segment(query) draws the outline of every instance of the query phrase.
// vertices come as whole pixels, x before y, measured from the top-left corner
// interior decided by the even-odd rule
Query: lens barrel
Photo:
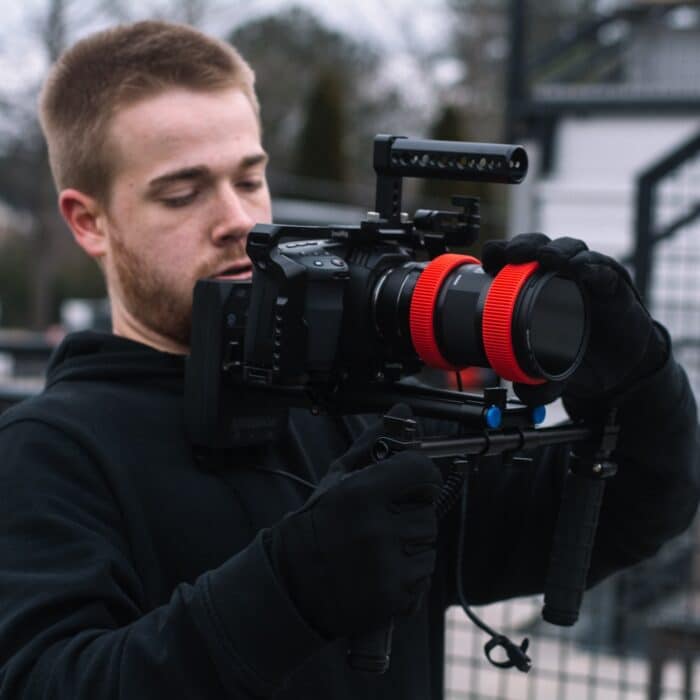
[[[537,262],[506,266],[494,277],[486,274],[475,257],[446,253],[426,264],[410,263],[386,272],[377,285],[373,299],[375,324],[381,337],[415,352],[426,365],[454,371],[469,366],[492,367],[499,376],[511,381],[532,384],[564,380],[577,370],[586,348],[589,328],[585,297],[579,286],[573,281],[539,269]]]

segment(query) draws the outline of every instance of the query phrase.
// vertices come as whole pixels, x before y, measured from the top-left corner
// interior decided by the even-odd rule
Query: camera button
[[[342,259],[336,258],[332,258],[330,262],[331,262],[331,264],[337,267],[343,267],[345,263]]]

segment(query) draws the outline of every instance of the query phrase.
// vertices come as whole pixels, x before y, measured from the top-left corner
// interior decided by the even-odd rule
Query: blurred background
[[[48,66],[63,49],[81,36],[115,23],[153,17],[186,22],[232,42],[256,69],[276,221],[292,223],[356,223],[374,203],[372,137],[380,133],[453,140],[517,142],[527,146],[531,171],[522,186],[505,186],[406,181],[404,209],[448,207],[450,194],[466,194],[482,198],[482,240],[533,231],[577,237],[627,263],[650,309],[672,333],[676,355],[687,368],[696,396],[700,395],[700,4],[670,0],[360,0],[245,0],[29,0],[5,6],[0,40],[0,410],[40,389],[47,356],[67,331],[109,327],[109,310],[98,268],[78,249],[57,213],[56,198],[35,113],[37,95]],[[587,596],[580,622],[570,630],[557,630],[540,621],[538,597],[494,605],[480,611],[488,623],[517,637],[530,636],[534,669],[527,675],[493,669],[483,657],[484,636],[458,610],[450,611],[446,680],[449,699],[700,699],[699,549],[695,529],[666,546],[654,559],[604,582]]]

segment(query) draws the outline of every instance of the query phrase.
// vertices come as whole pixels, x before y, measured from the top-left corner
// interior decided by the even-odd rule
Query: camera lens
[[[530,354],[534,372],[550,380],[563,379],[571,374],[573,362],[579,355],[586,333],[586,320],[584,300],[579,288],[569,280],[563,279],[552,273],[535,273],[520,296],[513,318],[516,327],[512,336],[517,346],[516,355],[523,357]]]
[[[452,370],[472,366],[491,367],[503,378],[522,383],[533,384],[566,379],[579,365],[586,347],[588,328],[585,298],[577,283],[540,269],[536,263],[505,266],[494,278],[486,274],[477,259],[465,255],[445,254],[426,264],[411,263],[387,272],[377,285],[374,297],[374,314],[377,330],[383,338],[416,354],[429,366]]]

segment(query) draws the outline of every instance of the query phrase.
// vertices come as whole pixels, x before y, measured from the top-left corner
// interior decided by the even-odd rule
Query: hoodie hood
[[[108,333],[85,331],[68,335],[56,349],[52,355],[47,368],[47,388],[63,380],[89,380],[132,381],[138,379],[147,379],[184,378],[185,356],[166,353],[135,341]]]

